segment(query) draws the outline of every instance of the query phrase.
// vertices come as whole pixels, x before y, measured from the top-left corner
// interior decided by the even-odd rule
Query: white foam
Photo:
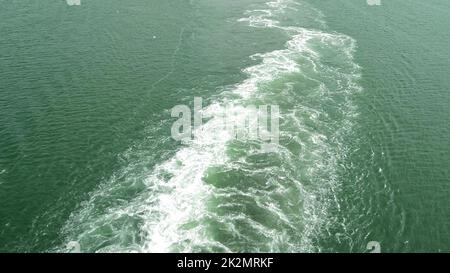
[[[80,6],[81,4],[81,0],[66,0],[66,3],[70,6]]]
[[[203,181],[203,177],[209,166],[226,165],[229,160],[226,153],[227,143],[234,137],[223,126],[222,119],[213,117],[201,127],[202,133],[184,146],[170,159],[156,166],[144,181],[149,191],[129,204],[110,209],[107,215],[102,216],[102,222],[117,218],[121,215],[139,215],[143,222],[142,233],[144,244],[135,247],[132,251],[157,252],[182,251],[186,252],[193,251],[195,246],[218,247],[226,251],[232,251],[227,246],[209,238],[207,228],[198,221],[209,215],[207,200],[217,192]],[[322,42],[327,44],[350,45],[350,48],[343,51],[351,61],[354,44],[351,38],[343,35],[290,26],[283,26],[273,18],[292,6],[293,1],[285,0],[279,0],[267,3],[267,9],[246,11],[247,17],[238,20],[247,23],[252,27],[275,28],[290,34],[291,38],[283,49],[251,56],[252,58],[261,60],[260,64],[244,69],[248,78],[230,90],[241,98],[230,102],[220,101],[213,103],[204,110],[206,114],[212,116],[230,108],[235,111],[247,111],[241,103],[259,94],[260,86],[290,74],[302,72],[296,59],[300,54],[310,59],[315,71],[319,71],[317,60],[321,57],[310,46],[311,41]],[[271,229],[241,214],[226,216],[217,220],[232,231],[237,232],[232,220],[240,217],[249,223],[258,232],[269,238],[275,238],[271,250],[279,250],[279,243],[290,244],[292,251],[298,250],[307,251],[311,241],[311,235],[316,227],[324,221],[323,210],[318,206],[314,193],[309,196],[304,191],[305,197],[304,214],[310,218],[309,224],[303,232],[303,247],[289,243],[289,238],[284,232]],[[319,133],[308,131],[301,120],[293,114],[300,109],[294,109],[285,116],[298,126],[298,132],[305,131],[310,137],[309,141],[319,149],[327,149],[326,137]],[[284,214],[279,206],[266,200],[257,200],[257,205],[276,216],[285,224],[294,228],[289,218]],[[311,165],[311,177],[315,176],[318,168],[327,168],[320,160],[324,155],[324,151],[314,150],[309,152],[319,159]],[[318,111],[313,109],[302,109],[310,114],[311,119],[319,117]],[[182,227],[189,223],[195,223],[189,228]],[[118,246],[111,251],[123,250]],[[298,184],[299,190],[303,191],[300,181]],[[336,180],[332,173],[329,180]],[[90,213],[89,208],[82,213]],[[293,157],[292,162],[299,160]],[[234,118],[246,117],[242,115]],[[244,195],[249,193],[239,193]]]
[[[223,128],[223,124],[220,119],[214,118],[202,126],[203,133],[182,149],[170,160],[157,167],[156,172],[148,178],[148,185],[154,189],[170,189],[165,193],[161,193],[158,198],[158,206],[149,211],[145,226],[145,230],[148,235],[146,243],[142,250],[152,252],[170,252],[171,247],[187,239],[191,245],[208,245],[212,242],[206,237],[204,227],[200,226],[190,230],[184,230],[180,227],[186,223],[200,219],[209,213],[204,205],[214,189],[204,183],[203,178],[204,173],[210,166],[227,164],[227,157],[225,153],[227,142],[233,138]],[[231,91],[245,100],[256,94],[260,85],[274,80],[287,74],[300,72],[300,68],[295,59],[298,54],[307,53],[313,57],[317,57],[317,53],[309,47],[308,42],[312,39],[327,42],[349,38],[342,35],[325,33],[320,31],[306,29],[298,27],[281,27],[278,21],[271,18],[275,14],[282,11],[288,7],[288,1],[278,0],[267,4],[273,9],[248,11],[248,17],[239,19],[240,22],[246,22],[253,27],[278,28],[290,33],[295,33],[287,43],[285,49],[262,54],[256,54],[251,57],[261,59],[260,64],[244,69],[244,71],[249,77]],[[290,225],[289,220],[275,204],[265,203],[259,205],[276,215],[283,221]],[[260,224],[252,221],[253,226],[263,234],[274,236],[274,230],[270,230]],[[219,103],[215,103],[205,110],[206,113],[223,111],[225,106]],[[325,146],[323,135],[315,134],[310,138],[314,144]],[[158,170],[171,173],[173,177],[168,181],[159,180]],[[245,111],[245,108],[235,105],[236,111]],[[159,217],[154,218],[154,211],[158,212]],[[181,251],[189,251],[193,249],[186,248]],[[248,221],[253,220],[240,215]]]

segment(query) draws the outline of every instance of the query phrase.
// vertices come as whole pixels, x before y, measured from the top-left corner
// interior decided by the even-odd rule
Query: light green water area
[[[450,2],[446,0],[380,0],[380,5],[368,5],[365,0],[159,0],[81,0],[80,6],[70,6],[64,1],[0,0],[0,252],[65,252],[67,242],[77,241],[85,252],[366,252],[367,242],[378,241],[383,252],[450,252]],[[192,106],[194,97],[202,97],[207,111],[218,111],[231,102],[236,111],[248,105],[278,105],[281,111],[279,148],[272,152],[260,152],[256,141],[222,138],[220,132],[205,130],[200,138],[184,144],[171,138],[171,107],[182,104]],[[205,129],[217,126],[218,120],[213,118],[204,124]]]

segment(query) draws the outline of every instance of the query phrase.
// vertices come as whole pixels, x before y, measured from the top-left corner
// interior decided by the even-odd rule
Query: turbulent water
[[[1,198],[0,251],[66,251],[67,242],[76,241],[84,252],[364,252],[369,241],[379,241],[384,251],[448,251],[449,234],[448,171],[448,116],[436,117],[447,127],[436,132],[436,141],[426,134],[419,120],[410,120],[383,103],[395,103],[406,110],[419,109],[416,117],[425,111],[410,101],[402,101],[398,93],[428,90],[432,95],[422,102],[442,110],[450,101],[443,102],[445,83],[442,75],[422,75],[416,60],[406,58],[412,51],[401,43],[393,43],[387,18],[409,21],[396,3],[373,7],[362,1],[349,1],[343,7],[338,1],[264,0],[229,1],[213,0],[143,1],[86,1],[72,7],[63,1],[24,1],[0,2],[2,16],[0,58],[0,112],[0,194]],[[241,120],[250,105],[278,105],[280,109],[280,141],[274,151],[261,152],[262,141],[236,139],[223,128],[223,120],[213,116],[226,110],[242,114],[234,117]],[[171,138],[170,130],[174,120],[169,109],[180,104],[193,105],[194,96],[204,98],[204,112],[212,117],[204,122],[193,140],[181,143]],[[414,181],[414,175],[406,176],[410,184],[401,183],[401,176],[418,168],[432,174],[427,181]],[[380,39],[390,45],[402,61],[388,68],[390,55],[380,50]],[[420,137],[423,156],[433,158],[425,162],[413,154],[415,137]],[[436,197],[434,204],[421,199],[424,187]],[[435,77],[435,86],[418,83],[421,77]],[[431,65],[450,56],[429,56]],[[438,12],[442,1],[432,1],[429,8]],[[398,34],[413,40],[408,31],[398,27]],[[446,46],[437,43],[434,52],[445,52]],[[348,18],[360,11],[366,13],[352,20]],[[364,34],[369,26],[374,31],[372,36]],[[398,147],[410,157],[398,156]],[[417,235],[421,229],[430,231],[425,235]],[[410,140],[408,145],[392,145]],[[14,15],[19,12],[23,14],[20,20]],[[426,226],[433,218],[436,224]],[[424,216],[428,212],[436,218]]]

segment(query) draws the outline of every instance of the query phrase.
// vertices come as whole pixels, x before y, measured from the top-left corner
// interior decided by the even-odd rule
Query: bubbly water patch
[[[81,0],[66,0],[66,3],[70,6],[77,6],[81,5]]]
[[[293,13],[295,18],[303,23],[306,23],[316,25],[322,29],[328,28],[324,19],[324,14],[307,3],[293,0],[278,0],[276,1],[268,2],[264,5],[268,8],[264,9],[257,9],[247,10],[245,13],[246,16],[238,20],[240,22],[247,22],[251,27],[262,28],[279,26],[281,24],[280,19],[286,20],[286,12],[302,11],[302,18],[298,18],[298,12]]]
[[[286,11],[301,8],[296,1],[280,0],[265,4],[266,8],[247,11],[246,17],[238,20],[256,28],[271,28],[285,32],[290,38],[284,49],[256,54],[250,58],[261,60],[259,64],[243,69],[248,78],[228,91],[234,94],[232,99],[226,97],[213,103],[205,109],[205,113],[212,116],[226,109],[244,113],[233,117],[238,120],[245,118],[246,104],[279,104],[281,109],[280,144],[276,153],[262,153],[258,151],[259,142],[255,141],[238,141],[224,128],[222,119],[213,117],[201,127],[202,133],[186,144],[166,161],[158,164],[145,175],[126,180],[127,185],[107,184],[98,190],[79,212],[75,213],[67,224],[65,234],[89,246],[91,251],[130,251],[163,252],[218,251],[233,252],[242,251],[259,252],[320,251],[314,243],[318,236],[332,224],[332,218],[328,213],[329,207],[337,205],[334,198],[339,190],[338,162],[347,152],[341,141],[352,128],[352,120],[356,112],[350,98],[353,93],[358,91],[359,67],[353,62],[354,40],[348,36],[294,26],[285,26],[277,19]],[[117,187],[135,189],[134,199],[130,201],[101,202],[114,195]],[[319,17],[320,13],[312,10]]]

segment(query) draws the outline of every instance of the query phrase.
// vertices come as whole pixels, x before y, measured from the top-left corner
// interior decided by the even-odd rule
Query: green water
[[[0,252],[32,252],[65,251],[68,241],[77,241],[85,252],[116,252],[135,251],[158,252],[220,251],[243,252],[365,252],[368,241],[379,241],[382,252],[450,252],[450,204],[449,193],[450,137],[449,48],[450,2],[443,0],[381,0],[381,6],[370,6],[363,0],[281,0],[267,3],[263,0],[143,0],[129,1],[81,0],[81,6],[68,6],[65,1],[0,1]],[[235,109],[252,104],[280,105],[280,148],[271,153],[258,152],[259,142],[227,139],[207,130],[199,139],[183,144],[171,138],[171,108],[180,104],[192,105],[195,97],[202,97],[208,110],[213,112],[230,102]],[[203,125],[207,129],[215,128],[220,121],[212,119]]]

